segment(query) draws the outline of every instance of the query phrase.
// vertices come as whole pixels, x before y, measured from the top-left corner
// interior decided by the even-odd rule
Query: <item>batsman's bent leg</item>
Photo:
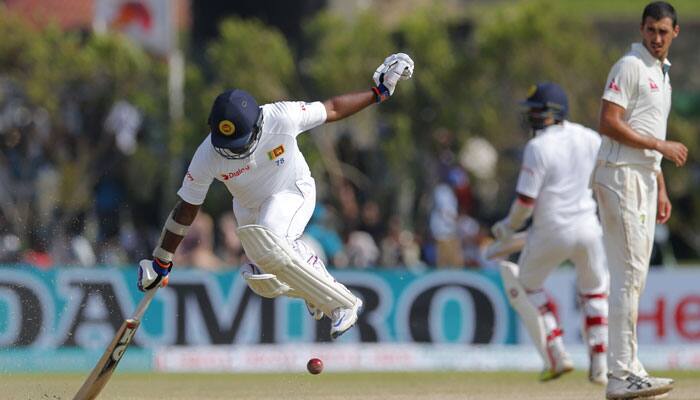
[[[276,275],[280,280],[299,292],[301,296],[315,306],[321,309],[325,314],[330,315],[337,309],[357,309],[361,301],[343,285],[309,265],[292,247],[290,243],[276,235],[266,227],[258,225],[247,225],[239,228],[238,233],[247,255],[264,271]]]

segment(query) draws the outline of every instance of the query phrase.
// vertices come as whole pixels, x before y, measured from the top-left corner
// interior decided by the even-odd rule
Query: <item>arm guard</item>
[[[164,226],[159,239],[157,245],[153,252],[153,256],[161,260],[171,262],[173,258],[174,254],[172,252],[165,250],[162,246],[163,240],[167,231],[179,236],[185,236],[190,226],[181,224],[174,220],[173,216],[174,214],[174,209],[169,215]]]
[[[534,208],[534,204],[528,204],[517,198],[513,203],[510,210],[509,214],[507,218],[509,222],[509,226],[515,231],[521,228],[532,214]]]

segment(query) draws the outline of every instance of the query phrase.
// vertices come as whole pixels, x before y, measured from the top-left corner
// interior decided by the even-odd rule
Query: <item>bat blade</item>
[[[136,309],[132,318],[126,319],[117,331],[114,337],[98,362],[73,399],[74,400],[90,400],[95,399],[109,380],[132,340],[140,324],[141,319],[154,296],[158,288],[156,288],[146,292]]]
[[[135,333],[140,324],[140,320],[126,319],[122,324],[113,339],[96,365],[75,396],[73,400],[88,400],[95,399],[109,380],[111,376],[132,340]]]

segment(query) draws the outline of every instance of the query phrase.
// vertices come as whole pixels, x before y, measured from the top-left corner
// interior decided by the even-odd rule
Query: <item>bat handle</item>
[[[149,305],[158,289],[158,285],[157,287],[147,291],[139,303],[133,315],[132,319],[140,321],[142,317]]]

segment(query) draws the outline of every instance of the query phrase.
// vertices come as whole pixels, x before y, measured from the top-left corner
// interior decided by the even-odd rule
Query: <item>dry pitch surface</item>
[[[555,381],[543,384],[536,381],[536,374],[523,372],[494,372],[490,373],[458,372],[412,373],[324,373],[314,376],[305,373],[283,374],[137,374],[121,373],[117,371],[103,391],[99,399],[277,399],[287,400],[308,399],[330,400],[351,399],[462,399],[471,400],[494,399],[504,400],[517,399],[531,400],[540,399],[604,399],[603,388],[588,383],[583,372],[578,371]],[[83,375],[32,374],[2,374],[0,378],[0,399],[70,400],[84,379]],[[676,379],[676,387],[668,400],[700,400],[700,371],[663,373]]]

